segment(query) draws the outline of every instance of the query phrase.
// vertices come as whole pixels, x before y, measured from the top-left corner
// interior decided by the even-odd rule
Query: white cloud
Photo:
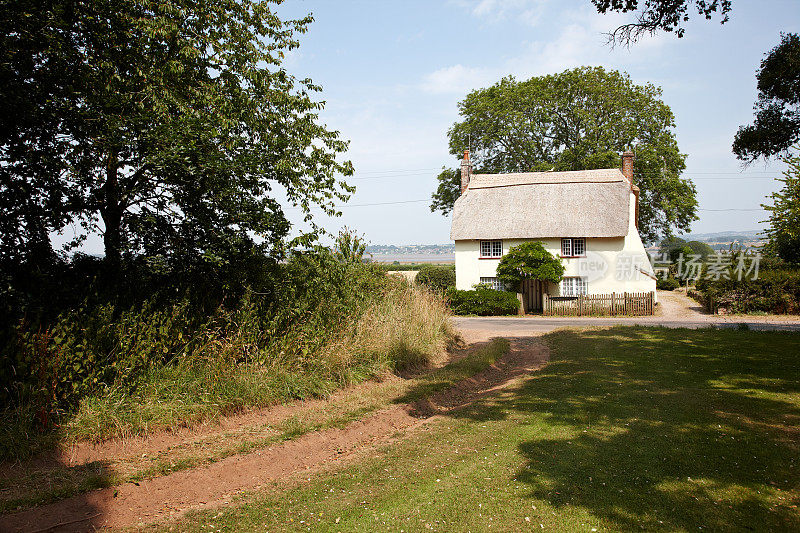
[[[506,21],[510,19],[521,21],[531,26],[535,26],[540,20],[545,7],[549,0],[454,0],[454,4],[469,11],[471,15],[485,22],[493,23]]]
[[[473,89],[487,86],[510,74],[520,78],[560,72],[567,69],[585,65],[589,66],[600,65],[613,68],[624,68],[645,62],[651,63],[657,59],[659,49],[676,40],[661,34],[645,38],[630,49],[624,48],[612,48],[606,45],[605,33],[625,22],[627,16],[618,14],[600,15],[590,6],[575,10],[569,10],[561,13],[557,20],[553,20],[553,27],[560,28],[553,37],[525,43],[517,55],[498,61],[494,65],[474,66],[459,64],[443,67],[425,75],[420,85],[424,91],[435,94],[454,93],[463,94]],[[498,7],[496,0],[483,0],[472,10],[497,14],[503,12],[504,7]]]
[[[471,90],[487,86],[510,74],[520,78],[558,72],[578,66],[605,63],[607,52],[594,52],[601,45],[597,33],[577,24],[565,26],[555,41],[535,41],[525,45],[521,53],[492,66],[467,66],[459,64],[441,68],[426,75],[421,84],[422,89],[433,94],[454,93],[465,94]]]
[[[301,64],[304,59],[308,59],[299,48],[295,48],[286,52],[285,53],[282,63],[282,66],[288,69],[293,69],[297,67]]]
[[[470,67],[466,67],[460,64],[442,68],[426,75],[422,83],[422,89],[430,93],[438,94],[455,93],[465,93],[472,89],[484,86],[496,80],[496,71],[490,68]]]

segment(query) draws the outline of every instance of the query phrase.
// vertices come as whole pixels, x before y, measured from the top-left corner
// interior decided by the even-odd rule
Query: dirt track
[[[222,505],[238,493],[256,488],[266,483],[315,470],[327,465],[342,463],[369,446],[395,438],[399,432],[407,432],[491,393],[538,369],[547,361],[548,351],[535,338],[513,339],[511,351],[500,361],[486,370],[422,401],[390,407],[340,429],[331,429],[310,433],[293,440],[245,455],[232,456],[204,467],[179,472],[145,481],[99,490],[19,513],[0,517],[0,531],[88,531],[104,527],[123,527],[161,521],[177,516],[189,510]]]
[[[698,302],[687,296],[685,292],[679,291],[658,291],[659,312],[659,316],[666,319],[706,321],[712,321],[715,317],[706,313]]]

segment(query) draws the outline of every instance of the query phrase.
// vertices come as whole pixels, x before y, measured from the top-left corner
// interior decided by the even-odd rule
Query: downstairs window
[[[579,296],[587,294],[587,288],[588,284],[585,278],[579,277],[563,277],[560,283],[560,292],[561,296]]]
[[[486,285],[495,290],[503,290],[502,284],[497,277],[480,277],[480,283]]]

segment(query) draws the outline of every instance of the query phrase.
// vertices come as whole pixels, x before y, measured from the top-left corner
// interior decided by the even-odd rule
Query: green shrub
[[[541,242],[535,241],[525,243],[511,247],[508,253],[501,258],[497,268],[497,278],[507,286],[518,290],[524,279],[531,279],[558,283],[563,275],[565,269],[560,258],[554,256],[546,250]]]
[[[658,278],[656,285],[657,289],[660,290],[672,291],[680,287],[680,283],[677,279],[669,277],[671,278],[664,278],[666,279]]]
[[[176,361],[220,357],[219,349],[235,341],[230,349],[237,362],[261,361],[275,351],[292,360],[321,347],[342,324],[354,319],[379,295],[389,282],[379,269],[366,265],[339,261],[331,251],[320,249],[292,256],[277,272],[277,279],[260,287],[258,293],[231,291],[216,298],[209,295],[217,285],[204,286],[202,291],[181,291],[177,288],[154,293],[145,301],[105,300],[93,295],[75,308],[64,310],[54,318],[22,319],[6,326],[2,333],[4,358],[0,362],[0,398],[7,404],[34,402],[44,424],[59,413],[71,411],[82,398],[115,387],[124,387],[127,393],[136,388],[141,377],[155,365],[164,365]]]
[[[712,280],[703,278],[698,278],[700,279],[695,280],[694,285],[696,290],[702,292],[707,290],[712,284]]]
[[[450,287],[455,286],[456,279],[454,267],[426,265],[419,272],[415,279],[418,284],[425,286],[433,290],[440,291],[444,291]]]
[[[763,312],[777,314],[800,314],[800,270],[768,270],[759,273],[759,278],[754,280],[746,278],[741,280],[734,279],[706,280],[697,283],[697,288],[701,293],[708,309],[713,312],[723,310],[728,313],[746,313]]]
[[[474,290],[457,290],[452,287],[446,291],[446,295],[453,313],[459,315],[497,316],[517,314],[519,309],[519,301],[514,293],[495,290],[483,287],[479,287]]]

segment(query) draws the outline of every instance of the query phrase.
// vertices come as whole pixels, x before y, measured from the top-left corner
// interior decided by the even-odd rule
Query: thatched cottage
[[[578,171],[493,174],[472,174],[469,152],[465,152],[461,167],[461,196],[455,201],[450,238],[455,241],[456,284],[458,289],[469,289],[480,282],[500,288],[495,272],[500,259],[513,246],[528,241],[539,241],[554,255],[561,258],[566,270],[560,284],[534,281],[526,282],[523,286],[526,309],[540,309],[543,293],[553,296],[578,296],[584,294],[602,294],[655,291],[655,277],[638,231],[639,190],[633,183],[633,152],[623,154],[623,168]]]

